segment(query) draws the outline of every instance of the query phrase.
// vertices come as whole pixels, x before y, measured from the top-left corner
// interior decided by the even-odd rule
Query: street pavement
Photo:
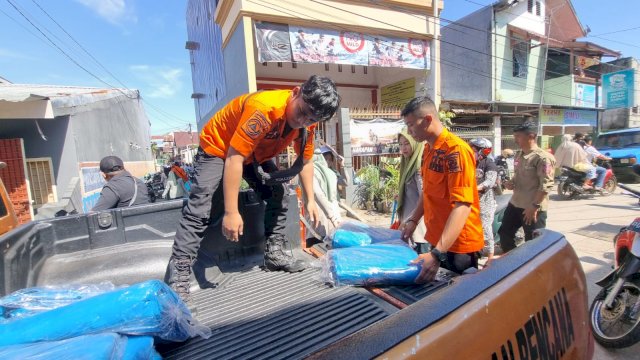
[[[559,200],[555,194],[551,196],[547,224],[547,228],[564,234],[575,250],[580,260],[586,275],[589,297],[589,305],[600,289],[595,282],[605,276],[612,268],[614,257],[613,238],[618,232],[620,228],[631,223],[636,217],[640,217],[640,209],[637,199],[629,195],[625,195],[619,188],[614,194],[605,197],[599,196],[576,200]],[[640,352],[640,343],[625,349],[615,350],[605,349],[596,343],[594,360],[613,359],[638,359]],[[636,184],[631,187],[640,190],[640,185]]]
[[[623,226],[629,225],[636,217],[640,217],[640,209],[637,199],[628,195],[624,195],[622,190],[618,189],[611,196],[598,196],[576,200],[560,200],[556,194],[552,194],[548,213],[547,228],[564,234],[575,250],[585,271],[588,288],[589,304],[601,289],[594,283],[611,271],[614,260],[613,249],[613,238]],[[640,343],[625,349],[613,350],[605,349],[596,342],[594,360],[623,359],[640,359]],[[389,226],[390,222],[390,214],[383,214],[361,210],[356,210],[370,225]],[[640,192],[640,184],[629,185]]]

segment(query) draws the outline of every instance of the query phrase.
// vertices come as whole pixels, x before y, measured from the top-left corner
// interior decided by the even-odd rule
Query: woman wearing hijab
[[[320,219],[318,227],[314,229],[320,236],[324,237],[331,233],[342,221],[340,213],[338,189],[337,187],[338,179],[337,175],[328,165],[320,150],[316,149],[313,159],[314,165],[314,179],[313,183],[316,202],[320,211],[319,210]]]
[[[400,167],[399,190],[397,201],[397,210],[398,220],[403,224],[410,218],[418,204],[422,191],[423,184],[420,172],[422,158],[424,147],[424,142],[418,142],[410,135],[405,127],[398,135],[401,157]],[[416,251],[420,254],[425,253],[429,251],[429,245],[425,239],[426,227],[422,218],[418,222],[417,226],[412,238]]]

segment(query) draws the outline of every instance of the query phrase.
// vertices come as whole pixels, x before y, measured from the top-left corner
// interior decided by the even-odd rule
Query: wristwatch
[[[445,262],[447,259],[447,254],[440,251],[436,248],[434,246],[430,252],[440,263]]]

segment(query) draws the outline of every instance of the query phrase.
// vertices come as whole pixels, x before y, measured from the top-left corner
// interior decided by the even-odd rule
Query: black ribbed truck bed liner
[[[208,339],[195,338],[183,344],[158,347],[164,357],[171,359],[298,359],[314,352],[397,311],[398,310],[365,290],[349,287],[331,288],[317,280],[318,272],[313,270],[292,274],[277,272],[265,272],[257,267],[246,272],[228,275],[219,288],[199,290],[193,294],[198,310],[197,318],[212,329],[212,337]]]

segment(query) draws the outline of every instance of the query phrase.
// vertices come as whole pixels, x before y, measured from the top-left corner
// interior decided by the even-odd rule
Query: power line
[[[188,124],[188,122],[180,119],[172,115],[167,113],[155,106],[144,100],[138,93],[138,97],[131,97],[121,89],[117,88],[103,80],[83,66],[69,55],[50,38],[15,5],[11,0],[7,0],[8,3],[39,32],[48,40],[51,45],[52,45],[77,66],[102,83],[113,89],[118,91],[128,98],[132,99],[141,98],[146,104],[169,117],[176,119],[181,122]],[[92,59],[105,71],[113,78],[122,85],[130,92],[133,92],[100,62],[85,48],[60,24],[43,8],[34,0],[31,1],[70,38]],[[48,32],[55,36],[52,32],[47,29]],[[124,116],[129,122],[125,112]],[[62,42],[62,40],[56,36],[57,39]],[[161,120],[162,123],[169,124]]]
[[[639,26],[634,27],[625,29],[602,33],[595,35],[589,35],[587,36],[598,37],[604,35],[614,34],[617,33],[630,31],[640,29],[640,26]]]

